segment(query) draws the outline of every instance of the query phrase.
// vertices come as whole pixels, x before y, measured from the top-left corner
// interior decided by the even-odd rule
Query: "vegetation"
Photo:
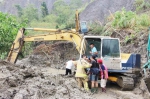
[[[113,20],[112,21],[112,25],[113,27],[122,29],[123,28],[129,28],[134,29],[136,27],[146,27],[150,26],[150,17],[146,14],[138,15],[134,12],[130,11],[126,11],[123,7],[122,11],[117,11],[115,14],[115,16]]]
[[[90,25],[90,30],[92,30],[91,33],[98,35],[103,35],[110,36],[113,32],[117,33],[117,35],[120,35],[123,40],[124,44],[126,44],[134,42],[134,40],[138,34],[141,30],[146,30],[150,25],[150,18],[149,13],[136,14],[138,13],[131,11],[126,11],[123,7],[121,11],[118,11],[113,14],[114,15],[109,16],[107,21],[105,25],[103,23],[103,25],[99,22],[95,22],[91,24]],[[127,35],[126,34],[122,34],[119,32],[117,31],[119,31],[122,30],[129,31],[130,34]],[[127,36],[125,38],[124,35],[125,35]]]
[[[92,33],[95,34],[102,35],[104,32],[104,26],[102,26],[99,22],[95,22],[91,24],[90,24],[89,28],[90,27]]]
[[[44,17],[48,15],[49,13],[48,14],[48,9],[46,3],[44,1],[41,5],[42,17]]]
[[[139,11],[144,10],[148,8],[150,8],[150,0],[135,0],[136,11]]]
[[[117,28],[126,28],[133,27],[135,25],[136,17],[136,13],[131,11],[127,11],[124,9],[121,10],[123,11],[119,11],[115,13],[115,17],[113,21],[112,22],[112,26],[116,27]]]
[[[31,21],[38,21],[39,20],[39,16],[37,11],[39,11],[35,8],[34,7],[33,5],[30,5],[23,9],[24,8],[22,8],[18,5],[14,6],[17,8],[18,12],[18,18],[20,23],[23,23],[24,21],[28,22],[29,25]]]
[[[58,0],[54,3],[53,10],[50,14],[48,11],[46,3],[44,1],[41,5],[41,13],[37,12],[37,9],[34,8],[33,5],[29,5],[28,7],[24,8],[22,8],[18,5],[16,5],[16,7],[18,11],[18,15],[19,19],[24,20],[28,20],[28,24],[32,27],[36,27],[53,28],[57,28],[61,29],[68,28],[74,28],[75,26],[75,16],[74,16],[76,9],[77,9],[83,10],[83,8],[88,5],[86,3],[85,5],[81,3],[81,0],[71,0],[69,1],[71,2],[67,3],[63,0]]]
[[[26,26],[26,22],[21,23],[17,22],[16,17],[6,14],[4,14],[0,12],[0,58],[3,58],[1,59],[5,58],[5,57],[7,53],[8,52],[9,52],[11,46],[15,38],[17,33],[20,28]]]
[[[85,5],[81,3],[81,0],[70,0],[69,4],[68,2],[67,4],[64,0],[57,0],[54,4],[53,11],[50,13],[45,2],[42,2],[41,5],[40,10],[41,8],[41,12],[40,12],[32,5],[28,5],[27,7],[23,8],[19,5],[15,5],[16,9],[17,9],[18,15],[17,17],[11,15],[0,13],[0,51],[0,58],[3,59],[5,58],[8,53],[13,42],[19,29],[19,28],[27,26],[28,27],[53,28],[57,28],[62,29],[67,28],[74,28],[75,26],[75,16],[74,16],[76,9],[84,10],[82,8],[88,5],[86,3]],[[30,47],[31,43],[28,43],[26,47],[27,49]],[[31,34],[27,34],[30,35],[35,34],[33,33]]]

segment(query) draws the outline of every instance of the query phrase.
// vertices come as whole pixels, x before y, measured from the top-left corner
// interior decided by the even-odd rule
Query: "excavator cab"
[[[80,59],[82,54],[86,54],[87,56],[91,56],[91,54],[89,53],[91,50],[91,48],[89,46],[92,42],[96,48],[98,52],[98,57],[96,58],[100,58],[102,59],[104,64],[108,67],[109,70],[120,70],[122,69],[121,65],[121,61],[120,46],[119,39],[117,38],[113,38],[105,36],[85,36],[84,35],[83,40],[81,44],[81,46]]]

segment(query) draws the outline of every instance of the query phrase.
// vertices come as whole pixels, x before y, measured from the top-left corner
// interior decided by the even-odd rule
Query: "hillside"
[[[118,0],[120,1],[116,0],[111,1],[109,0],[77,0],[79,1],[83,4],[89,3],[90,1],[94,1],[88,5],[82,13],[81,12],[80,19],[83,21],[96,21],[105,22],[103,21],[107,18],[106,17],[110,15],[110,14],[122,9],[124,7],[126,8],[124,9],[131,10],[135,10],[134,3],[135,0]],[[17,15],[17,8],[14,6],[18,5],[22,8],[24,8],[30,5],[32,5],[37,9],[38,9],[39,14],[41,11],[41,5],[44,1],[46,3],[48,10],[49,14],[53,9],[54,3],[58,1],[61,1],[59,0],[12,0],[14,1],[10,0],[1,0],[0,3],[0,11],[4,12],[5,13],[14,14],[12,15]],[[72,1],[70,0],[62,0],[67,4]]]
[[[89,21],[87,22],[93,21],[97,21],[104,22],[104,21],[106,18],[107,17],[111,14],[113,14],[115,12],[120,10],[124,7],[127,11],[131,10],[135,10],[134,4],[135,2],[135,0],[95,0],[95,1],[89,4],[86,8],[81,14],[80,16],[80,20],[85,21]]]
[[[50,12],[52,10],[53,4],[56,0],[3,0],[0,4],[0,11],[11,14],[15,14],[16,15],[17,14],[17,10],[15,6],[15,5],[19,5],[23,8],[26,7],[31,4],[35,6],[35,8],[37,8],[40,12],[40,7],[42,2],[46,2],[48,9]]]
[[[5,13],[14,14],[12,15],[17,15],[17,10],[15,6],[16,5],[20,5],[21,8],[24,8],[28,6],[28,5],[32,5],[36,8],[37,8],[40,13],[41,9],[41,5],[44,1],[46,4],[49,12],[51,12],[53,7],[54,2],[59,1],[61,0],[0,0],[0,11]],[[83,4],[88,2],[91,0],[80,0]],[[67,3],[68,3],[72,0],[62,0],[65,1]]]

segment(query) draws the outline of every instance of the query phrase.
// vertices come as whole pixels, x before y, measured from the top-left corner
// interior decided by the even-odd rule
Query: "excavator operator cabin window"
[[[112,57],[113,58],[114,57],[119,58],[120,56],[119,44],[119,40],[117,39],[103,39],[102,44],[102,57]]]
[[[92,42],[95,46],[98,52],[98,57],[100,57],[100,53],[101,45],[101,39],[99,38],[85,38],[85,48],[86,46],[85,50],[86,48],[85,53],[87,56],[90,56],[90,53],[89,53],[91,50],[90,45]]]

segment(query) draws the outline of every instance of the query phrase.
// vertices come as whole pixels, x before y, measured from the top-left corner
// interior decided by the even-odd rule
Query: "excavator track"
[[[117,81],[118,84],[121,88],[121,90],[133,90],[134,88],[134,79],[130,77],[123,76],[119,76],[119,79]]]

